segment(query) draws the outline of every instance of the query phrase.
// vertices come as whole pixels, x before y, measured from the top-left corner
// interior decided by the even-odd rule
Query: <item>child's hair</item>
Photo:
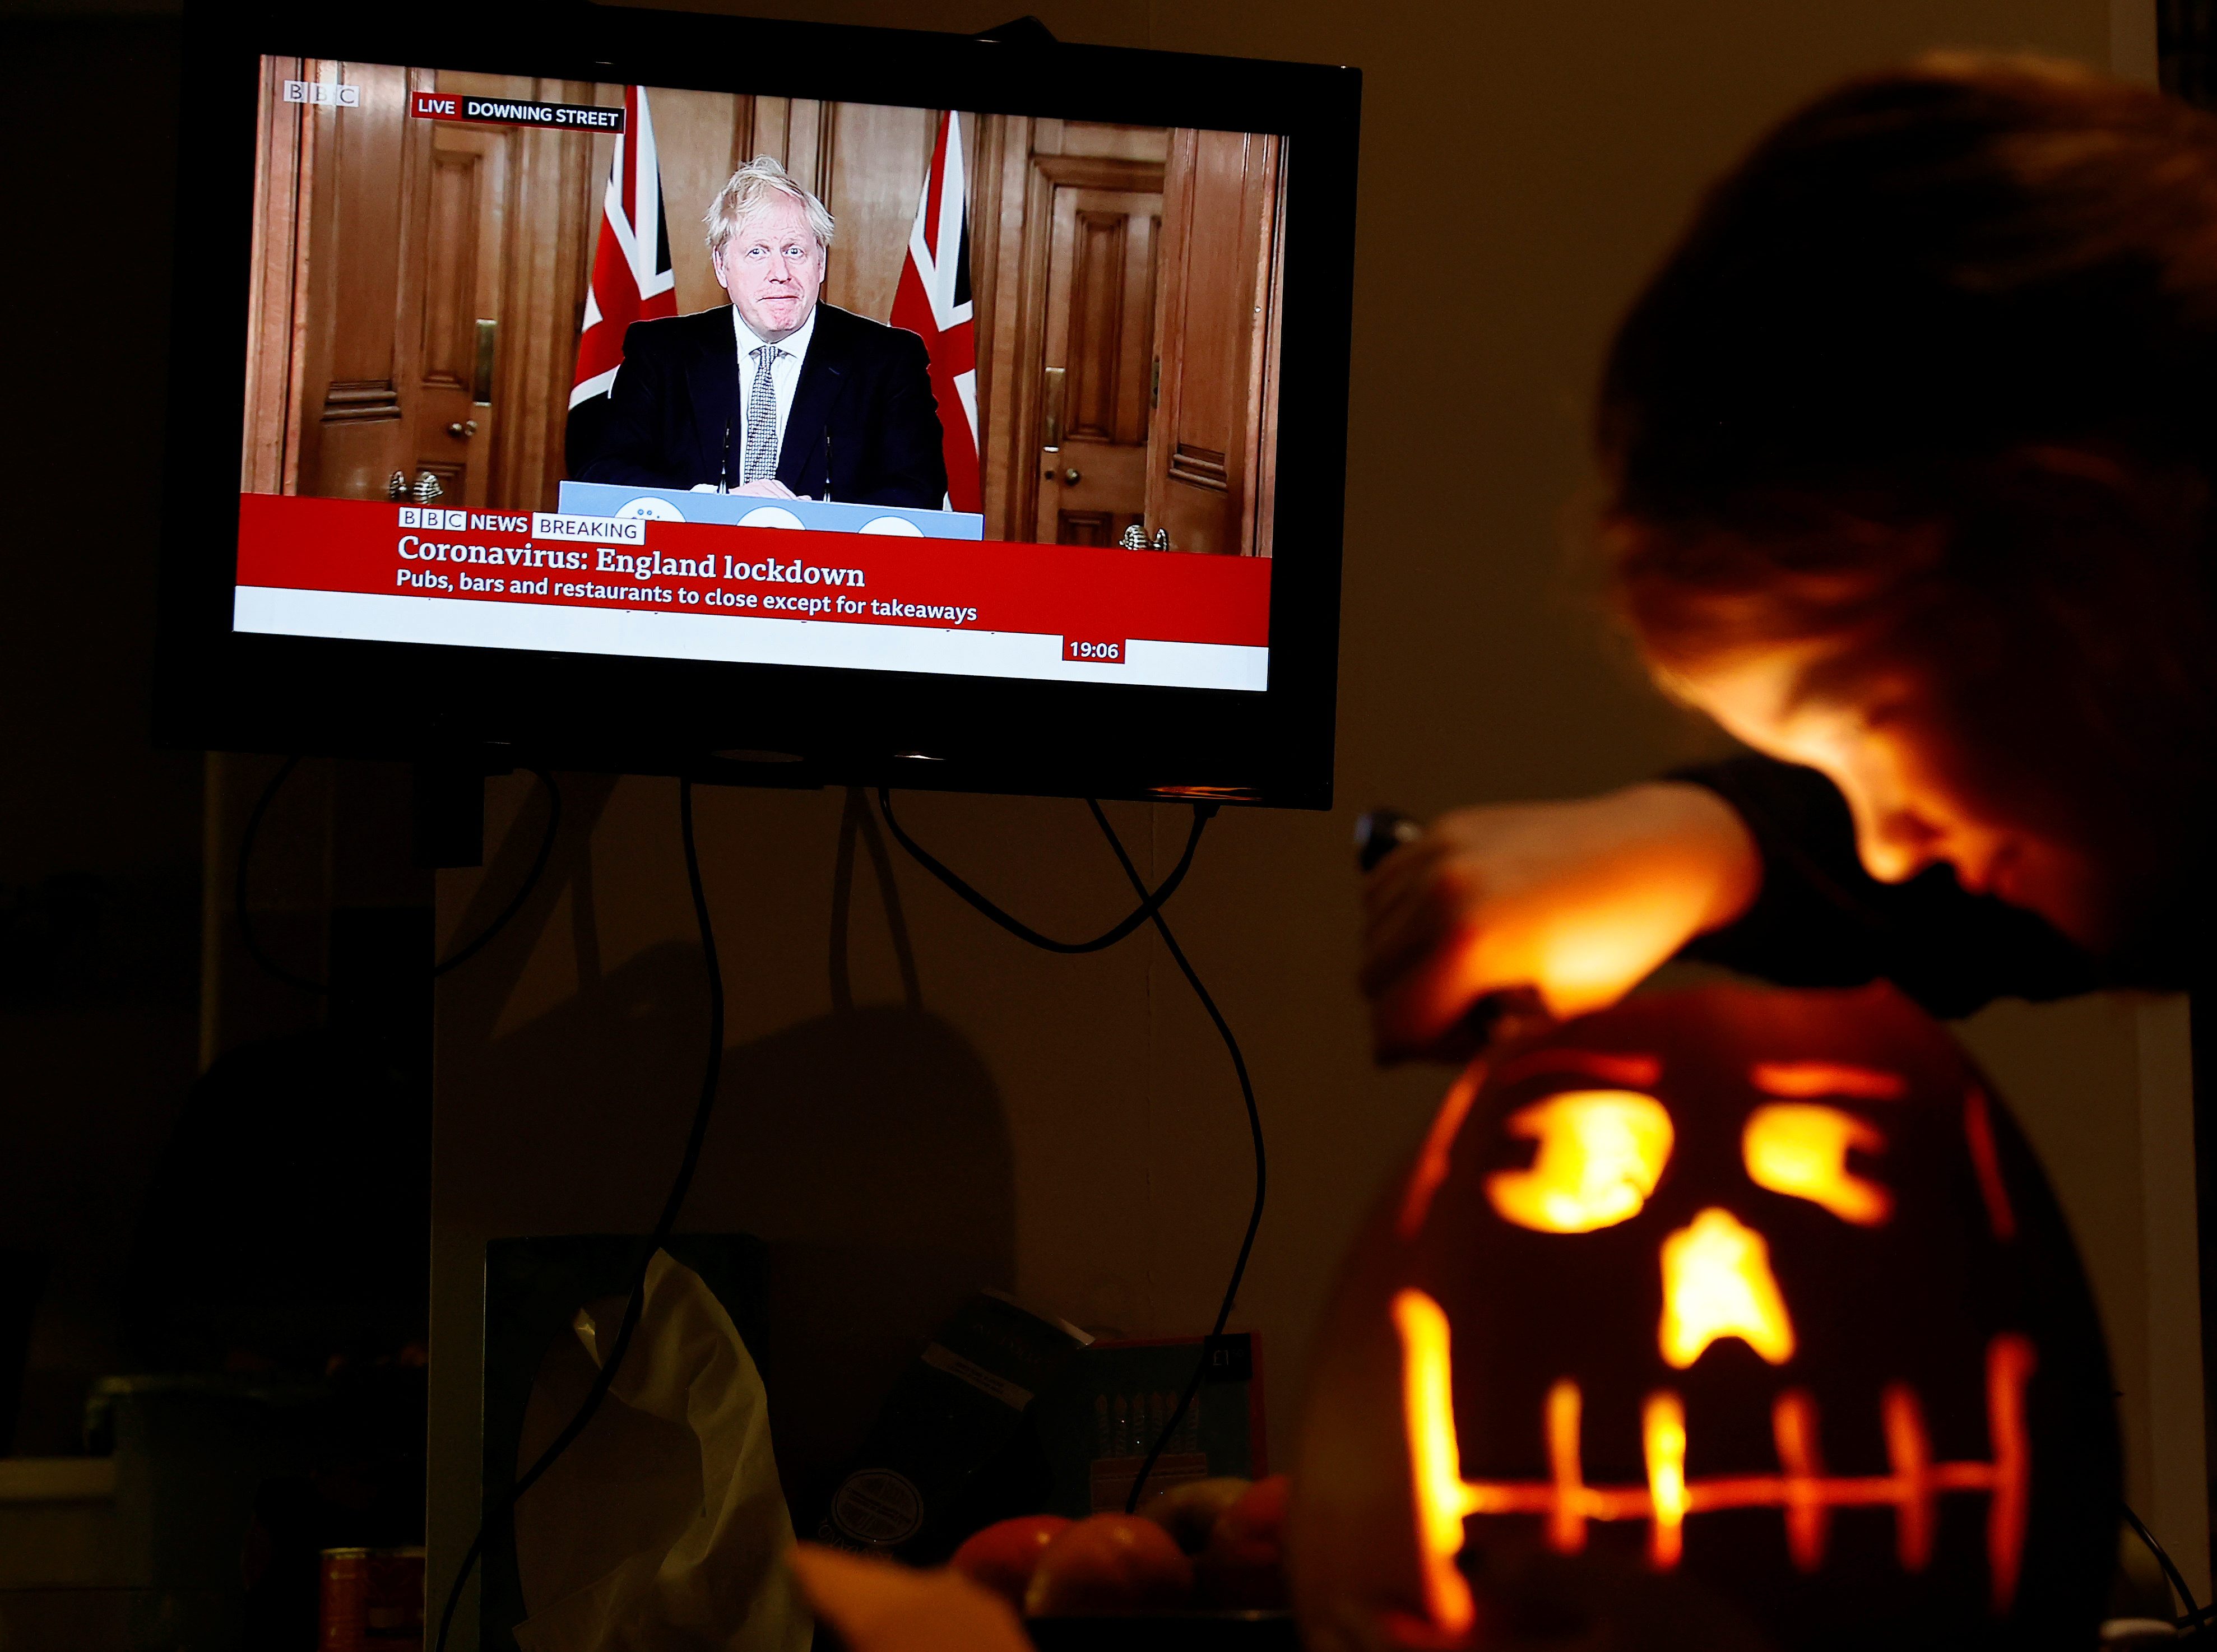
[[[2116,757],[2127,770],[2178,761],[2181,740],[2208,745],[2217,661],[2211,617],[2211,483],[2217,478],[2217,121],[2158,93],[2053,63],[1938,55],[1837,88],[1787,119],[1718,187],[1620,328],[1603,380],[1596,441],[1611,494],[1604,528],[1615,598],[1651,662],[1668,675],[1783,642],[1827,641],[1919,664],[1934,675],[1969,738],[2009,740],[2038,719],[2052,737],[2144,748]]]

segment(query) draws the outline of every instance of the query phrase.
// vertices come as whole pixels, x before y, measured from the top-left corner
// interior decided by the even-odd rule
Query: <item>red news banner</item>
[[[385,502],[252,494],[242,495],[237,581],[242,586],[948,630],[1031,633],[1063,638],[1065,658],[1119,664],[1131,639],[1267,647],[1271,563],[1263,559],[1058,545],[970,541],[646,521],[638,544],[533,534],[533,513],[413,510]],[[404,509],[411,521],[460,521],[460,527],[400,526]]]

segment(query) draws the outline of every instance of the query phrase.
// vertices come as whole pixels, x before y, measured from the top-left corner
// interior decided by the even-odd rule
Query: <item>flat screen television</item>
[[[1349,69],[577,5],[479,17],[404,9],[188,11],[157,718],[169,743],[223,749],[742,776],[781,764],[822,780],[1071,795],[1201,797],[1312,807],[1331,802],[1360,78]]]

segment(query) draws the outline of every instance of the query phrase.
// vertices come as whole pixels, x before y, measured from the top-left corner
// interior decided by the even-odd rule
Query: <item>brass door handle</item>
[[[1074,486],[1079,484],[1082,478],[1080,472],[1073,467],[1065,470],[1063,479],[1066,484]]]
[[[450,423],[447,428],[447,434],[454,438],[466,440],[477,434],[478,422],[473,419]]]
[[[472,400],[479,404],[489,404],[491,401],[493,367],[497,328],[496,320],[479,318],[475,323],[475,368]]]
[[[1066,369],[1059,366],[1043,368],[1044,389],[1044,419],[1047,447],[1051,448],[1060,445],[1065,423],[1067,386]]]

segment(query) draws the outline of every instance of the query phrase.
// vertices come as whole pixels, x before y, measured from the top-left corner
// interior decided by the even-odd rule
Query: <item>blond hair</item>
[[[820,248],[829,249],[836,228],[832,216],[818,197],[798,184],[775,157],[762,154],[735,171],[719,192],[704,216],[711,257],[719,256],[728,241],[746,223],[781,197],[799,202],[805,211],[811,231]]]

